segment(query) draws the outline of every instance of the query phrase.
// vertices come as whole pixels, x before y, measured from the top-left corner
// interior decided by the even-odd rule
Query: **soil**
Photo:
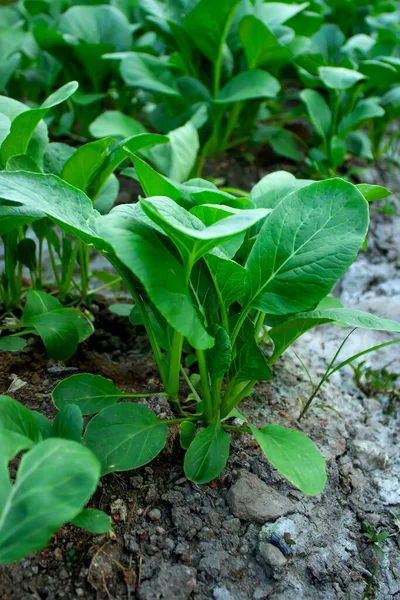
[[[325,325],[305,335],[296,343],[296,355],[289,350],[275,365],[273,381],[257,385],[254,395],[241,405],[241,410],[256,426],[271,422],[297,427],[312,438],[327,459],[328,483],[322,494],[313,498],[302,495],[271,467],[249,436],[238,433],[232,434],[232,451],[226,468],[218,479],[201,487],[186,480],[182,471],[183,455],[174,429],[166,448],[153,463],[135,471],[105,475],[89,505],[100,508],[113,515],[112,535],[94,536],[67,524],[51,540],[47,548],[12,565],[0,566],[0,600],[113,599],[164,600],[337,600],[400,600],[400,515],[399,402],[395,395],[357,386],[352,371],[348,366],[329,379],[304,420],[298,423],[299,403],[310,395],[310,383],[298,356],[304,361],[313,380],[317,383],[348,331]],[[96,320],[95,332],[73,359],[60,366],[46,359],[41,342],[33,338],[21,354],[0,354],[0,391],[53,418],[55,412],[51,402],[51,389],[70,371],[96,373],[109,377],[124,391],[158,392],[160,384],[144,331],[111,314],[105,301],[98,298],[91,308]],[[400,261],[399,257],[400,217],[373,212],[368,251],[363,253],[335,289],[336,295],[349,305],[400,320]],[[369,366],[400,373],[400,345],[393,345],[365,357]],[[341,359],[392,337],[378,332],[356,331],[346,344]],[[231,161],[221,171],[227,185],[247,188],[265,173],[259,171],[246,174],[247,181],[229,175]],[[363,521],[390,534],[377,551],[363,533]],[[143,402],[161,416],[168,416],[171,410],[165,399],[155,395]],[[381,174],[370,172],[371,183],[383,183],[396,190],[395,181],[382,181]]]

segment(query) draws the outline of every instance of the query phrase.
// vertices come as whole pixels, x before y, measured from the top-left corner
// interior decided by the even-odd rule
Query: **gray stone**
[[[359,440],[355,439],[353,443],[354,450],[361,464],[362,469],[365,471],[370,471],[376,469],[380,469],[384,468],[387,459],[385,451],[381,446],[374,442],[369,440]]]
[[[233,600],[233,598],[231,594],[228,589],[225,586],[223,587],[214,588],[212,592],[214,600]]]
[[[264,541],[260,541],[259,547],[258,551],[260,556],[268,567],[269,567],[274,571],[279,571],[287,564],[287,560],[280,550],[271,544]]]
[[[263,523],[294,512],[295,508],[294,503],[280,494],[273,488],[267,485],[256,476],[246,471],[241,471],[239,478],[232,486],[228,494],[228,501],[232,511],[235,516],[242,520]]]
[[[196,585],[196,570],[192,567],[181,565],[172,565],[167,563],[163,563],[157,576],[149,581],[145,581],[139,588],[138,598],[141,600],[163,600],[167,599],[182,600],[187,600],[195,589]]]

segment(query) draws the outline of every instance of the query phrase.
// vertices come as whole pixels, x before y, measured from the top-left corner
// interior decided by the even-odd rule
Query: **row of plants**
[[[369,160],[392,155],[394,140],[393,122],[400,112],[400,68],[398,22],[399,10],[397,2],[349,2],[345,0],[283,3],[254,0],[223,0],[215,4],[210,0],[181,0],[171,3],[160,0],[116,0],[109,2],[38,1],[22,0],[12,5],[0,8],[0,27],[2,42],[0,49],[0,91],[36,106],[57,87],[71,79],[79,81],[80,89],[53,117],[53,134],[81,141],[108,136],[126,137],[149,130],[184,139],[185,152],[155,152],[151,163],[164,174],[182,182],[192,173],[201,175],[205,160],[234,147],[270,145],[276,154],[300,162],[306,157],[308,175],[333,176],[350,155]],[[298,134],[298,119],[307,119],[311,126],[310,137]]]
[[[0,396],[0,562],[10,562],[46,545],[51,535],[67,521],[98,534],[110,530],[110,518],[102,512],[86,506],[102,475],[137,468],[153,460],[165,448],[169,427],[179,428],[186,477],[201,485],[219,476],[228,461],[232,431],[252,435],[271,464],[296,487],[309,496],[321,493],[326,481],[325,460],[309,438],[299,431],[271,423],[259,429],[237,410],[241,402],[253,393],[256,383],[272,379],[274,363],[302,334],[322,324],[400,333],[400,323],[344,307],[329,293],[364,246],[368,227],[368,203],[390,195],[385,187],[354,183],[334,177],[350,153],[368,160],[386,155],[399,105],[396,2],[263,2],[256,0],[182,0],[173,3],[148,0],[79,3],[67,0],[23,0],[0,9],[0,186],[0,233],[4,246],[4,265],[0,285],[2,308],[0,351],[21,351],[32,334],[41,337],[49,357],[66,361],[93,332],[93,322],[84,305],[96,287],[124,285],[133,301],[114,309],[145,329],[174,418],[162,420],[144,404],[127,400],[147,394],[125,394],[103,377],[82,373],[62,381],[53,391],[52,400],[58,412],[54,422],[7,396]],[[250,191],[222,188],[201,176],[205,160],[232,148],[258,147],[268,142],[276,153],[303,164],[304,179],[280,170],[261,179]],[[138,180],[144,193],[137,203],[113,207],[119,191],[119,174]],[[370,350],[338,363],[338,353],[300,413],[303,418],[324,381],[337,370]],[[91,251],[103,254],[110,264],[109,271],[91,272]],[[292,125],[308,118],[311,138],[302,138]],[[23,453],[14,484],[10,479],[9,463]]]
[[[97,533],[109,530],[110,520],[103,512],[85,506],[102,475],[137,468],[153,460],[164,449],[169,427],[179,427],[186,477],[201,485],[219,476],[229,457],[230,433],[237,431],[253,436],[272,465],[306,495],[320,494],[326,483],[325,461],[313,442],[301,432],[271,423],[259,430],[238,411],[241,401],[253,393],[255,384],[273,378],[272,365],[304,332],[327,322],[340,327],[366,328],[400,333],[400,323],[345,307],[328,293],[353,262],[366,237],[369,222],[367,199],[387,192],[384,187],[353,184],[338,178],[317,182],[301,179],[282,171],[264,177],[246,197],[233,196],[200,177],[181,184],[163,176],[130,149],[144,140],[142,133],[122,148],[132,161],[145,195],[139,202],[116,207],[103,216],[93,207],[93,199],[77,186],[54,174],[20,170],[0,172],[1,222],[8,223],[9,233],[27,223],[53,223],[72,241],[102,253],[123,280],[134,304],[121,307],[134,323],[145,327],[164,389],[174,413],[173,419],[161,419],[144,404],[127,401],[133,396],[143,397],[147,394],[126,394],[117,389],[111,381],[91,374],[79,374],[63,380],[53,391],[52,400],[59,411],[54,422],[7,396],[0,396],[0,562],[10,562],[44,546],[54,531],[68,521]],[[48,349],[61,347],[72,355],[78,342],[92,333],[83,315],[76,309],[63,308],[55,297],[37,289],[28,294],[20,325],[6,340],[21,340],[25,335],[41,334]],[[24,454],[13,486],[7,464],[23,450]],[[82,171],[93,169],[88,160],[76,166],[77,177],[86,180]],[[357,356],[338,364],[334,360],[323,380]],[[68,338],[67,325],[77,330],[73,339]],[[303,407],[301,418],[306,414],[315,393]]]

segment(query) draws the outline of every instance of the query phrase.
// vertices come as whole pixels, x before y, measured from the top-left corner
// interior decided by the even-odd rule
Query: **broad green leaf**
[[[78,406],[73,404],[70,404],[63,407],[56,416],[53,423],[52,432],[52,437],[67,439],[78,442],[81,441],[83,429],[83,421],[82,414]]]
[[[236,8],[240,0],[219,0],[217,3],[212,0],[200,0],[189,13],[184,16],[182,20],[183,25],[189,36],[207,58],[214,63],[220,53]]]
[[[254,186],[250,192],[250,200],[255,204],[257,208],[275,208],[288,194],[313,183],[312,180],[298,179],[290,173],[285,171],[276,171],[265,176]]]
[[[129,156],[138,151],[154,145],[167,143],[170,140],[165,136],[156,134],[142,133],[125,139],[113,146],[103,163],[99,165],[89,189],[89,193],[92,198],[97,199],[104,186],[118,166]]]
[[[356,106],[353,112],[345,116],[339,124],[339,132],[342,136],[347,131],[353,128],[364,121],[378,117],[382,117],[385,113],[384,109],[375,101],[372,99],[367,99],[365,100],[361,100]]]
[[[29,449],[34,446],[35,442],[27,437],[16,432],[3,429],[0,429],[0,515],[7,502],[8,497],[12,488],[8,466],[8,462],[14,458],[19,452]]]
[[[348,89],[360,81],[367,78],[366,76],[357,71],[341,67],[320,67],[318,71],[321,79],[326,87],[339,91]]]
[[[77,405],[83,415],[88,415],[96,413],[114,404],[124,395],[110,380],[98,375],[87,374],[77,374],[67,378],[57,384],[52,393],[52,399],[56,407],[60,410],[65,407],[72,404]]]
[[[93,333],[94,329],[93,325],[80,310],[76,309],[68,309],[64,308],[57,311],[53,311],[52,314],[56,316],[58,312],[60,313],[69,319],[70,323],[74,325],[77,331],[79,343],[83,342]]]
[[[35,419],[37,423],[41,433],[42,439],[46,439],[52,437],[52,433],[53,425],[52,421],[46,417],[43,413],[39,412],[40,411],[30,410],[31,413]]]
[[[118,51],[130,50],[132,37],[130,25],[123,13],[115,7],[103,5],[104,6],[73,6],[63,13],[59,22],[59,31],[64,34],[68,34],[85,43],[85,45],[90,44],[98,45],[105,44],[112,46]]]
[[[130,157],[133,163],[141,186],[144,192],[147,197],[154,196],[166,196],[176,201],[180,200],[182,197],[182,193],[178,187],[174,183],[169,181],[167,178],[160,174],[144,161],[138,157],[130,154]]]
[[[256,4],[255,11],[256,15],[264,21],[269,27],[275,27],[284,23],[295,16],[309,6],[309,2],[300,3],[268,2],[264,3],[260,2]]]
[[[195,348],[205,349],[212,346],[214,340],[207,333],[200,321],[191,300],[183,267],[162,242],[156,232],[136,219],[129,218],[123,213],[115,210],[100,219],[97,227],[103,238],[109,242],[118,258],[127,268],[131,270],[144,286],[151,300],[170,325],[184,335]]]
[[[146,130],[140,122],[118,111],[105,111],[94,120],[89,127],[90,134],[95,138],[112,137],[123,139],[140,134],[146,133]]]
[[[269,425],[260,430],[250,425],[253,434],[267,458],[276,469],[287,479],[304,493],[311,496],[319,494],[324,488],[327,480],[325,465],[325,461],[322,455],[309,438],[301,432],[277,425]]]
[[[134,304],[120,303],[111,304],[108,308],[112,313],[122,317],[129,317],[135,305]]]
[[[280,89],[280,85],[277,79],[265,71],[258,69],[252,69],[252,70],[241,72],[230,80],[221,90],[215,100],[216,103],[233,103],[248,100],[254,98],[272,98],[276,97]]]
[[[4,336],[0,338],[0,351],[11,352],[20,352],[25,348],[26,344],[26,340],[20,337],[16,336]]]
[[[267,363],[271,366],[287,348],[291,346],[295,340],[306,332],[315,327],[329,322],[329,318],[298,318],[294,317],[289,320],[275,326],[268,330],[268,335],[274,345],[274,350]]]
[[[342,326],[362,328],[365,329],[383,331],[400,333],[400,323],[392,320],[383,318],[366,312],[350,308],[342,307],[344,308],[330,308],[319,310],[318,309],[305,313],[300,313],[299,317],[305,318],[328,319]]]
[[[11,124],[10,132],[4,140],[1,147],[1,160],[4,166],[12,156],[23,154],[27,151],[33,133],[39,123],[50,109],[56,106],[70,97],[76,90],[78,86],[78,82],[69,82],[55,92],[44,101],[40,108],[24,111],[14,118]]]
[[[337,24],[329,23],[323,25],[320,29],[311,39],[311,46],[309,51],[313,54],[322,55],[323,61],[326,64],[334,64],[340,56],[341,49],[345,40],[345,36]]]
[[[387,197],[391,195],[391,191],[390,191],[385,187],[378,185],[362,184],[358,184],[357,187],[363,195],[368,202],[376,201]]]
[[[232,359],[232,349],[228,333],[220,326],[214,323],[209,327],[208,332],[216,339],[213,347],[207,351],[206,356],[209,374],[210,374],[211,380],[219,379],[223,377],[230,367]]]
[[[174,77],[168,64],[155,57],[148,54],[131,52],[126,55],[123,59],[120,66],[120,72],[123,79],[128,86],[137,87],[153,92],[178,97],[180,94],[176,85]],[[118,58],[118,55],[106,55],[107,58]]]
[[[0,123],[0,143],[2,143],[10,133],[11,127],[11,122],[24,112],[30,111],[29,107],[18,101],[4,96],[0,96],[0,114],[1,118]],[[48,142],[48,138],[47,127],[44,121],[40,121],[32,133],[28,147],[25,153],[29,155],[40,167],[42,163],[43,158]]]
[[[257,143],[263,143],[268,142],[276,154],[290,159],[299,162],[302,160],[302,155],[299,142],[291,131],[280,128],[282,127],[268,126],[263,126],[258,129],[253,136],[252,140]]]
[[[119,193],[120,187],[119,179],[113,174],[111,174],[104,184],[97,196],[95,200],[93,205],[95,209],[102,215],[106,214],[110,211],[114,204],[117,198]]]
[[[247,318],[240,332],[236,342],[237,352],[229,373],[229,380],[235,380],[235,383],[252,380],[264,381],[272,379],[272,374],[265,355],[263,351],[258,345],[255,339],[255,332],[254,327],[251,321]]]
[[[179,250],[186,264],[194,264],[199,258],[224,241],[246,230],[263,218],[269,213],[268,209],[238,210],[230,209],[234,214],[218,221],[207,227],[196,217],[166,197],[155,197],[150,199],[142,199],[141,204],[147,215],[160,227],[164,230],[173,241]]]
[[[185,421],[180,424],[179,428],[180,430],[180,444],[183,449],[187,450],[194,439],[196,430],[196,424],[190,421]]]
[[[245,292],[246,272],[242,266],[234,261],[226,259],[210,253],[205,257],[221,303],[227,310],[232,303],[237,301],[244,296]]]
[[[85,192],[92,180],[94,175],[99,167],[103,162],[108,153],[108,149],[113,140],[112,138],[104,138],[98,141],[91,142],[80,147],[64,164],[60,177],[75,187]]]
[[[41,337],[43,341],[49,356],[57,360],[66,360],[74,354],[77,348],[79,341],[79,337],[77,329],[75,325],[66,313],[66,309],[52,312],[44,313],[31,319],[29,324],[34,327],[37,334]]]
[[[41,438],[40,428],[30,410],[25,407],[18,401],[5,395],[0,395],[0,430],[6,430],[20,435],[30,439],[35,443],[39,442]]]
[[[331,159],[332,163],[336,167],[340,166],[344,162],[346,154],[346,141],[339,136],[335,135],[331,137],[329,146]]]
[[[71,524],[95,534],[100,534],[107,533],[111,528],[111,519],[105,512],[94,508],[88,508],[81,511],[75,518],[71,520]]]
[[[216,422],[199,432],[190,445],[185,455],[184,462],[184,471],[187,478],[196,483],[201,484],[207,483],[218,476],[224,468],[229,456],[230,439],[228,434],[223,429],[220,422]]]
[[[130,470],[140,467],[154,459],[161,451],[165,445],[168,431],[168,424],[162,421],[147,407],[132,403],[124,403],[104,409],[89,422],[83,440],[84,444],[94,451],[101,463],[102,474],[118,471]]]
[[[346,138],[346,144],[348,152],[366,159],[367,160],[373,160],[372,145],[371,141],[367,134],[362,131],[351,131]]]
[[[30,238],[23,238],[19,243],[17,249],[17,258],[19,262],[25,266],[31,271],[36,271],[37,266],[36,253],[36,244],[34,240]]]
[[[40,173],[41,170],[35,161],[29,156],[25,154],[21,154],[19,155],[13,156],[7,161],[6,168],[7,171],[16,171],[20,170],[29,171]]]
[[[196,128],[189,120],[185,125],[168,133],[167,137],[169,141],[168,145],[159,146],[152,149],[151,154],[152,161],[160,172],[177,182],[182,182],[187,180],[195,164],[197,156],[200,147],[199,136]]]
[[[102,249],[105,245],[96,234],[94,228],[94,222],[98,213],[93,209],[91,200],[82,192],[55,176],[42,174],[17,172],[0,172],[0,198],[21,204],[27,209],[41,211],[58,224],[65,232],[81,239],[86,243],[92,244],[98,249]]]
[[[387,62],[375,59],[370,60],[364,60],[360,62],[358,67],[360,72],[368,79],[367,85],[372,88],[379,88],[386,91],[391,84],[398,83],[399,79],[398,72],[396,68]]]
[[[54,296],[38,290],[30,290],[27,294],[26,302],[22,316],[23,323],[29,324],[32,319],[42,314],[56,310],[62,309],[63,307],[60,301]]]
[[[340,179],[333,179],[314,183],[287,196],[271,213],[263,226],[251,251],[246,264],[248,279],[246,305],[271,314],[282,314],[293,313],[310,308],[327,295],[336,282],[353,262],[364,240],[368,226],[368,205],[361,193],[355,186]]]
[[[76,152],[76,148],[64,143],[54,142],[47,145],[43,160],[44,172],[60,176],[64,165],[72,155]]]
[[[285,63],[291,58],[292,54],[291,50],[279,42],[277,38],[262,20],[253,15],[247,15],[241,21],[239,25],[239,34],[244,50],[249,69],[255,69],[259,67],[263,67],[270,66],[275,68]]]
[[[307,89],[300,92],[300,97],[306,106],[310,118],[317,132],[322,138],[326,138],[329,134],[332,121],[332,114],[324,98],[315,90]]]
[[[272,365],[280,355],[300,336],[307,331],[313,328],[326,323],[332,323],[344,326],[383,331],[400,333],[400,323],[358,310],[337,306],[330,307],[328,304],[325,308],[321,302],[315,310],[295,315],[287,320],[269,329],[268,334],[274,344],[274,351],[268,362]]]
[[[68,440],[48,439],[38,444],[22,458],[18,471],[16,481],[9,493],[7,500],[0,514],[0,563],[10,563],[44,547],[56,530],[78,515],[96,488],[100,474],[100,469],[98,461],[91,451],[80,444]]]

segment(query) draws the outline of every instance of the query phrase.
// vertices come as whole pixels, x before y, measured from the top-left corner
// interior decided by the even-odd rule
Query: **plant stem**
[[[227,430],[238,431],[247,433],[252,434],[252,432],[250,428],[243,426],[234,426],[226,425],[223,423],[222,422],[222,427]]]
[[[229,115],[228,121],[226,127],[225,134],[224,134],[220,148],[221,151],[224,151],[226,148],[230,139],[232,133],[236,126],[238,119],[240,113],[243,106],[243,102],[236,102],[232,108]]]
[[[131,272],[121,263],[117,259],[107,256],[108,259],[120,274],[130,293],[137,307],[148,336],[149,340],[159,371],[165,389],[169,392],[167,384],[167,375],[165,367],[165,361],[163,357],[152,327],[144,304],[136,288]]]
[[[243,386],[242,385],[237,393],[236,391],[238,386],[234,386],[230,391],[227,396],[225,394],[223,401],[221,411],[221,417],[223,418],[227,416],[231,411],[234,408],[248,395],[254,386],[257,382],[257,380],[252,380]]]
[[[60,288],[60,278],[57,267],[52,245],[48,237],[46,236],[47,245],[53,272],[55,277],[57,287]]]
[[[38,263],[38,271],[36,281],[36,285],[39,290],[43,289],[42,288],[43,270],[43,240],[42,236],[39,240],[39,244]]]
[[[209,382],[209,376],[205,356],[205,352],[202,350],[196,349],[196,353],[199,367],[199,371],[200,375],[203,394],[204,410],[204,415],[206,420],[208,424],[212,424],[215,419],[213,403],[210,391]]]
[[[176,330],[174,330],[169,358],[169,365],[167,389],[171,402],[177,402],[179,390],[179,377],[183,344],[183,337],[181,333]]]
[[[81,295],[84,300],[88,296],[89,286],[89,280],[88,276],[89,272],[89,263],[90,259],[89,254],[90,252],[89,247],[82,243],[80,243],[79,254],[80,271],[81,279]]]
[[[250,307],[244,307],[242,310],[241,314],[234,328],[231,338],[231,342],[232,348],[235,344],[236,340],[241,328],[247,317],[251,309]]]
[[[225,23],[221,38],[216,60],[214,66],[214,71],[213,90],[214,98],[216,97],[219,91],[220,87],[221,74],[223,53],[224,46],[231,24],[234,15],[236,10],[236,4],[233,9],[229,15]]]
[[[255,337],[256,341],[263,327],[266,314],[267,313],[263,312],[260,311],[257,317],[255,324]]]

